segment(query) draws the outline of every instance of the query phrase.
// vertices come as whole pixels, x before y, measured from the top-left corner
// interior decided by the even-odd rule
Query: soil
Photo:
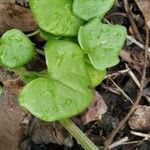
[[[126,42],[120,53],[120,63],[116,66],[107,70],[107,75],[104,81],[94,89],[102,96],[98,98],[98,101],[103,99],[106,105],[100,106],[104,108],[107,106],[107,113],[105,110],[99,119],[95,116],[89,121],[85,121],[81,120],[81,115],[74,118],[73,119],[80,128],[100,149],[107,149],[109,145],[111,150],[150,150],[150,71],[150,64],[149,53],[145,48],[150,45],[145,41],[149,41],[149,24],[150,12],[143,7],[145,3],[150,5],[150,1],[146,0],[140,1],[139,3],[132,0],[118,0],[110,11],[105,16],[104,22],[123,25],[127,28],[128,32],[132,39],[127,38]],[[81,147],[59,123],[46,123],[37,119],[25,110],[19,107],[17,100],[18,93],[24,85],[23,81],[16,75],[14,73],[3,68],[0,68],[0,83],[3,87],[3,91],[0,97],[0,149],[3,150],[76,150],[82,150]],[[0,34],[7,30],[9,28],[18,28],[27,33],[29,33],[37,29],[37,25],[33,19],[30,11],[28,8],[27,3],[22,3],[23,1],[7,1],[0,0]],[[40,71],[46,68],[44,56],[38,53],[38,56],[30,63],[25,67],[29,70],[33,70]],[[41,49],[45,42],[38,34],[30,38],[35,43],[37,47]],[[123,120],[134,107],[135,105],[135,110],[129,115],[125,121]],[[124,142],[119,141],[127,137],[129,138]],[[113,138],[111,136],[115,131],[116,127],[117,131]],[[113,146],[117,140],[121,144]],[[20,21],[19,23],[15,21],[18,16]],[[147,70],[145,76],[143,70]],[[93,113],[97,116],[97,111]],[[121,125],[121,130],[117,127]],[[10,17],[10,16],[19,15],[15,17]],[[111,139],[110,144],[108,141]],[[7,20],[7,26],[5,24]],[[98,107],[100,109],[99,104]]]

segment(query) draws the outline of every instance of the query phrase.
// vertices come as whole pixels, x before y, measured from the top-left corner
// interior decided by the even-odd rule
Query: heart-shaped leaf
[[[73,6],[73,10],[74,14],[81,18],[85,20],[89,20],[95,17],[100,17],[102,18],[105,14],[113,5],[115,1],[116,0],[74,0]]]
[[[83,22],[83,20],[75,16],[72,12],[72,10],[73,0],[29,0],[29,3],[34,16],[39,25],[42,29],[55,35],[72,36],[78,35],[77,34],[80,26]]]
[[[52,40],[47,43],[45,47],[46,60],[48,67],[48,77],[35,79],[25,86],[20,95],[19,100],[22,106],[26,107],[30,112],[39,118],[46,121],[54,121],[66,118],[68,118],[81,112],[88,106],[92,99],[90,87],[91,85],[90,79],[84,63],[84,56],[83,52],[77,44],[71,42],[58,40]]]
[[[35,53],[35,49],[33,44],[25,34],[19,30],[15,29],[11,29],[13,30],[9,30],[4,34],[3,35],[0,40],[0,62],[5,66],[11,68],[17,68],[22,66],[29,62],[33,57]]]
[[[104,24],[100,22],[99,18],[94,18],[94,19],[84,26],[80,28],[78,36],[78,38],[80,45],[87,53],[91,62],[94,67],[95,68],[99,70],[104,70],[109,67],[111,67],[115,65],[119,62],[118,55],[125,41],[127,32],[126,33],[126,28],[120,25],[112,25]]]

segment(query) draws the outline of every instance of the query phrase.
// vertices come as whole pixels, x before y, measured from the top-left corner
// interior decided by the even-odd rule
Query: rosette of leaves
[[[106,12],[112,7],[114,0],[47,0],[29,0],[30,7],[33,13],[34,17],[41,29],[41,35],[48,41],[44,47],[47,69],[46,73],[30,73],[23,70],[22,74],[28,82],[19,95],[19,103],[37,117],[45,121],[55,121],[59,120],[73,135],[82,145],[87,150],[98,150],[98,148],[91,143],[82,133],[69,121],[67,119],[82,112],[89,105],[92,100],[92,88],[93,88],[101,83],[106,73],[106,69],[115,65],[119,62],[118,55],[124,43],[126,35],[126,28],[120,25],[113,25],[103,24],[101,21]],[[0,64],[9,68],[17,68],[22,67],[32,59],[35,53],[35,48],[31,41],[20,31],[15,29],[6,32],[0,39]],[[89,21],[87,23],[83,20]]]
[[[34,80],[27,84],[20,94],[19,100],[21,105],[25,107],[36,116],[41,119],[47,121],[54,121],[59,120],[70,117],[79,113],[85,109],[90,103],[92,98],[91,90],[90,89],[91,83],[88,72],[85,65],[84,60],[84,55],[82,49],[76,44],[71,42],[60,40],[50,40],[45,46],[46,64],[47,62],[48,72],[47,77],[43,78],[39,78]]]

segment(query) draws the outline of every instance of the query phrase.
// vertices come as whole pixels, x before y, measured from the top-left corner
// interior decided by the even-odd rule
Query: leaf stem
[[[34,36],[40,32],[40,30],[38,29],[36,30],[31,33],[27,34],[28,37],[30,37]]]
[[[59,121],[71,134],[78,142],[85,150],[99,150],[99,149],[85,134],[73,123],[70,119],[66,119],[64,120],[59,120]]]

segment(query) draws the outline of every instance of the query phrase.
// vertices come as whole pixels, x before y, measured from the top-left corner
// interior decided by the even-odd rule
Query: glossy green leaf
[[[104,79],[106,74],[106,70],[100,71],[102,70],[96,70],[91,64],[87,64],[87,66],[90,77],[92,84],[92,86],[93,88],[99,85]]]
[[[126,33],[126,28],[120,25],[112,25],[104,24],[100,22],[99,18],[94,18],[94,19],[84,26],[81,27],[79,31],[78,38],[80,45],[85,51],[88,55],[92,65],[93,65],[95,69],[101,70],[105,70],[106,68],[111,67],[117,64],[119,61],[118,55],[125,41],[127,32]]]
[[[35,49],[33,44],[25,34],[19,30],[15,29],[11,29],[13,30],[8,30],[6,33],[5,32],[1,38],[0,43],[0,62],[5,66],[11,68],[17,68],[22,66],[29,62],[33,57],[35,53]]]
[[[105,14],[113,5],[115,1],[116,0],[74,0],[73,6],[73,10],[74,14],[81,18],[85,20],[89,20],[95,17],[100,17],[102,18]]]
[[[49,77],[42,78],[36,79],[27,84],[23,90],[20,95],[19,100],[22,106],[26,107],[30,112],[39,118],[46,121],[54,121],[66,118],[68,118],[81,112],[88,106],[91,101],[92,97],[90,88],[91,84],[88,72],[87,73],[86,67],[84,61],[84,57],[83,52],[78,45],[71,42],[58,40],[54,40],[48,42],[45,47],[46,60],[48,67],[48,71]]]
[[[42,29],[55,35],[72,36],[78,35],[77,34],[80,26],[83,22],[83,20],[75,16],[72,12],[72,10],[73,0],[29,0],[29,3],[34,16],[39,25]]]

